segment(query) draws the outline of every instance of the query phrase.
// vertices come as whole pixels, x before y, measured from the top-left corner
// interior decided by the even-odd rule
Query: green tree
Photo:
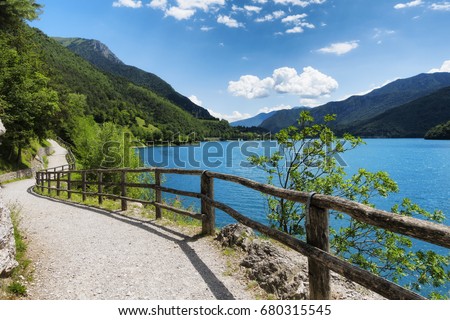
[[[41,11],[42,6],[38,4],[33,0],[2,0],[0,3],[0,26],[3,28],[22,22],[24,20],[29,20],[29,21],[37,19]]]
[[[301,112],[297,127],[293,126],[280,131],[276,136],[279,147],[278,151],[269,156],[250,157],[250,162],[263,168],[268,174],[268,183],[288,189],[312,192],[342,197],[374,207],[371,201],[374,196],[386,197],[391,193],[399,192],[397,185],[386,172],[371,172],[360,168],[357,173],[349,177],[339,163],[342,154],[364,143],[361,139],[348,134],[338,139],[328,125],[336,116],[325,116],[323,124],[314,124],[314,120],[308,112]],[[408,285],[418,291],[422,285],[440,286],[450,280],[450,273],[445,269],[449,264],[449,256],[441,256],[432,251],[412,251],[412,241],[408,238],[349,218],[338,230],[331,229],[331,247],[335,254],[374,273],[387,277],[395,281],[406,275],[414,275],[417,280]],[[304,224],[305,216],[305,206],[291,201],[268,196],[268,217],[272,226],[287,233],[303,238],[305,234]],[[393,207],[392,211],[397,214],[420,217],[440,222],[445,218],[440,210],[430,213],[412,203],[409,199],[404,199],[402,203]],[[336,219],[344,219],[344,215],[337,212],[331,212]]]
[[[46,122],[59,110],[58,101],[58,93],[49,87],[49,78],[43,74],[39,57],[25,39],[30,36],[28,28],[17,23],[15,30],[9,32],[5,30],[0,31],[0,81],[0,113],[4,121],[7,132],[4,138],[4,148],[8,150],[10,161],[15,151],[17,155],[17,162],[21,161],[21,150],[29,144],[30,140],[36,138],[41,139],[46,136],[47,129]]]

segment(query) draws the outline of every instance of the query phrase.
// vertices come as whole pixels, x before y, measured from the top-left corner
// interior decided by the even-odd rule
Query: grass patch
[[[82,195],[77,193],[71,193],[71,199],[68,199],[67,191],[61,191],[59,197],[55,189],[48,193],[47,189],[42,190],[38,187],[34,187],[34,192],[41,195],[73,203],[81,204],[114,212],[121,211],[121,201],[104,197],[101,205],[98,201],[98,196],[86,196],[86,200],[84,202]],[[167,225],[171,225],[171,224],[182,227],[195,228],[201,227],[202,223],[198,220],[190,217],[175,213],[169,210],[163,209],[162,212],[162,224]],[[128,204],[128,210],[123,214],[127,215],[140,216],[138,217],[152,220],[156,219],[155,208],[151,205],[134,205],[131,201]],[[171,202],[166,204],[177,208],[195,212],[193,207],[184,208],[180,200],[177,198]],[[67,187],[65,183],[61,183],[61,188],[65,188]],[[51,186],[56,188],[56,183],[52,181]],[[94,192],[97,190],[86,190]]]
[[[5,279],[0,279],[1,288],[0,293],[2,299],[19,299],[25,297],[27,294],[27,289],[26,285],[33,280],[33,270],[31,266],[31,261],[27,255],[27,251],[28,245],[24,236],[20,228],[20,213],[21,209],[17,204],[10,207],[12,224],[14,229],[14,237],[16,245],[16,261],[18,262],[18,266],[13,271],[10,277]]]

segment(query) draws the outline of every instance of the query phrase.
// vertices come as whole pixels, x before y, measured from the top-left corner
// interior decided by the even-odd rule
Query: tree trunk
[[[20,165],[21,164],[21,160],[22,146],[19,146],[18,149],[17,153],[17,157],[16,161],[17,165]]]

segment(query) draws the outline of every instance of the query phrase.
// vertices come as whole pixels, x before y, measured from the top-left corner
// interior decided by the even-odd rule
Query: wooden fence
[[[202,221],[202,234],[215,235],[215,208],[221,210],[239,222],[294,249],[308,258],[310,299],[330,299],[330,270],[335,272],[389,299],[426,299],[419,295],[385,279],[353,265],[329,253],[329,235],[328,210],[335,210],[346,214],[359,221],[397,233],[425,241],[446,248],[450,248],[450,227],[376,209],[353,201],[331,196],[283,189],[236,176],[208,171],[158,168],[78,170],[71,170],[68,166],[36,172],[36,187],[49,192],[54,189],[59,196],[61,192],[66,192],[69,200],[74,193],[81,194],[84,201],[88,195],[97,197],[100,205],[104,198],[120,199],[122,210],[127,210],[127,201],[138,202],[155,206],[156,218],[160,220],[162,208]],[[307,238],[306,242],[253,220],[214,198],[214,179],[233,182],[269,195],[305,204],[307,205],[306,226]],[[200,193],[167,188],[161,185],[162,174],[194,175],[200,177]],[[162,192],[201,199],[201,213],[192,212],[164,204],[162,198]],[[138,199],[127,196],[128,188],[149,188],[155,190],[155,201]],[[136,183],[127,181],[127,176],[154,172],[154,183]],[[113,186],[120,191],[115,194],[104,192],[105,187]],[[115,175],[117,182],[105,182],[108,175]],[[81,176],[81,180],[73,180],[74,175]]]

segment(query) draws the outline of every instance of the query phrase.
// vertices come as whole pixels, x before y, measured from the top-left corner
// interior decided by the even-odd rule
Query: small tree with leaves
[[[254,156],[249,159],[251,163],[260,167],[268,173],[268,183],[287,189],[319,193],[347,198],[373,207],[373,196],[387,197],[391,193],[399,192],[397,185],[386,172],[370,172],[361,168],[356,173],[349,177],[341,164],[342,154],[363,144],[361,139],[348,134],[338,139],[328,125],[336,118],[332,115],[325,116],[323,123],[315,123],[313,118],[308,112],[302,111],[297,126],[292,126],[280,131],[276,136],[279,147],[278,151],[268,156]],[[339,229],[331,229],[331,247],[335,254],[363,268],[397,282],[404,276],[414,276],[416,280],[407,285],[419,292],[422,285],[432,285],[436,287],[445,284],[450,278],[450,273],[447,268],[449,264],[449,256],[443,256],[431,251],[413,250],[411,239],[346,217],[342,214],[334,211],[330,212],[337,220],[348,219]],[[301,238],[305,238],[305,205],[267,195],[268,217],[272,227]],[[392,212],[403,215],[420,217],[441,223],[445,217],[439,209],[431,214],[405,198],[402,203],[393,207]]]

